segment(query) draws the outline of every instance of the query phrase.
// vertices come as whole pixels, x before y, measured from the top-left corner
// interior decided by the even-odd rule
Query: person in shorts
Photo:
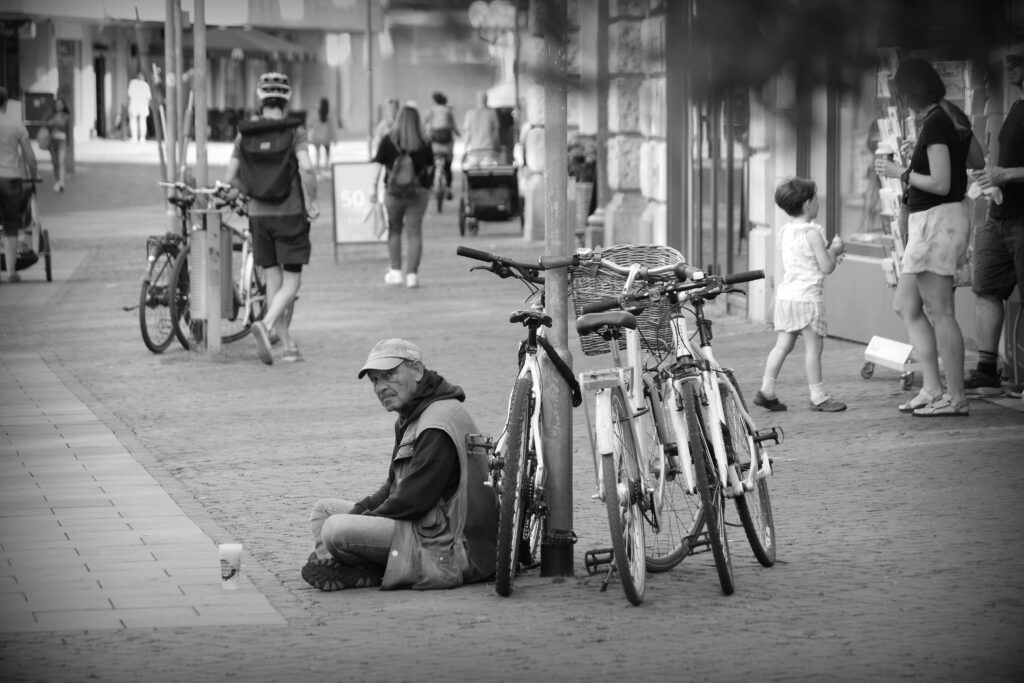
[[[997,163],[978,174],[977,182],[990,198],[988,220],[976,230],[973,254],[973,279],[972,290],[976,295],[975,320],[978,345],[978,361],[965,380],[966,394],[1000,394],[1003,390],[997,365],[999,340],[1004,321],[1004,304],[1016,286],[1020,297],[1024,299],[1024,100],[1017,99],[1010,108],[998,134],[999,147]],[[1024,58],[1019,54],[1009,54],[1005,60],[1010,83],[1024,90]],[[1020,392],[1021,386],[1014,386],[1010,391]]]
[[[781,183],[775,193],[776,204],[792,218],[779,229],[780,246],[785,274],[776,292],[774,318],[777,340],[767,359],[761,387],[755,396],[754,403],[771,411],[784,411],[788,407],[776,397],[775,384],[785,359],[794,348],[798,337],[804,337],[805,368],[810,396],[809,409],[816,412],[839,412],[847,409],[846,404],[833,398],[825,391],[822,378],[821,359],[827,328],[824,312],[823,285],[825,275],[832,273],[846,249],[838,234],[827,247],[824,227],[814,221],[820,209],[814,181],[802,178],[790,178]]]
[[[308,150],[308,137],[303,126],[296,124],[293,145],[298,172],[290,178],[291,187],[283,201],[275,202],[251,198],[249,205],[249,223],[253,241],[254,263],[264,270],[268,306],[263,319],[254,323],[252,327],[259,358],[265,364],[274,364],[269,330],[274,329],[283,346],[281,360],[292,362],[303,359],[290,333],[293,304],[300,287],[303,266],[309,263],[311,249],[310,224],[319,214],[316,198],[316,181]],[[260,120],[284,120],[291,96],[290,82],[287,76],[277,73],[264,73],[259,80],[256,93],[260,103]],[[240,184],[242,132],[240,132],[227,168],[226,182],[234,187]]]
[[[966,203],[968,146],[964,145],[955,123],[941,104],[946,94],[946,87],[934,67],[924,59],[909,57],[900,63],[893,80],[897,95],[919,119],[918,134],[906,169],[892,160],[880,158],[875,161],[876,173],[890,177],[900,177],[907,189],[905,202],[908,212],[908,238],[901,262],[901,269],[893,306],[904,322],[918,362],[922,369],[923,385],[917,396],[897,408],[924,417],[966,416],[970,413],[964,386],[964,339],[954,313],[954,274],[966,258],[970,232],[969,211]],[[939,363],[941,356],[945,373],[944,388]]]
[[[0,87],[0,221],[3,227],[4,256],[6,267],[5,278],[7,282],[18,282],[20,278],[16,271],[18,234],[21,227],[22,217],[26,199],[23,179],[27,170],[29,178],[37,178],[37,162],[28,132],[22,122],[7,115],[8,94],[6,88]]]

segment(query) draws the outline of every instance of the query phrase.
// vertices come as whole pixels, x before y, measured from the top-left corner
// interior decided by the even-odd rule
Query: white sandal
[[[917,409],[926,406],[935,400],[936,397],[922,389],[915,397],[897,406],[900,413],[912,413]]]

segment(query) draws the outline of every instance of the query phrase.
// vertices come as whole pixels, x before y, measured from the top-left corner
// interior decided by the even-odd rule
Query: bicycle
[[[764,444],[768,441],[781,442],[782,434],[778,427],[759,431],[750,416],[732,370],[721,367],[713,355],[711,325],[704,312],[705,302],[732,290],[731,285],[763,278],[763,270],[720,276],[709,275],[681,264],[674,269],[674,281],[646,283],[637,290],[583,306],[588,313],[615,308],[641,310],[645,302],[668,300],[674,353],[667,358],[660,373],[668,382],[664,385],[674,397],[675,409],[669,412],[675,435],[685,434],[690,457],[680,459],[686,490],[699,492],[703,519],[722,589],[726,595],[735,590],[726,527],[725,500],[732,497],[754,555],[763,566],[771,566],[775,562],[776,546],[773,516],[766,478],[773,471]],[[699,344],[693,344],[681,309],[689,303],[695,319]],[[692,543],[687,543],[679,560],[693,548]],[[620,267],[604,263],[607,268]]]
[[[504,279],[511,277],[522,281],[530,291],[525,309],[514,311],[509,318],[510,324],[522,324],[528,333],[520,346],[520,369],[509,398],[506,422],[494,448],[490,463],[491,484],[499,493],[499,514],[495,584],[496,592],[505,597],[511,593],[516,573],[539,564],[539,548],[547,533],[546,471],[543,444],[543,367],[540,361],[540,349],[545,352],[560,375],[569,385],[573,394],[573,405],[578,406],[582,400],[580,389],[572,372],[543,336],[543,328],[552,326],[552,319],[545,311],[542,270],[565,267],[571,263],[571,257],[542,257],[537,264],[529,264],[462,246],[457,248],[458,255],[486,262],[489,266],[475,266],[471,270],[487,270]]]
[[[239,259],[229,258],[229,266],[222,274],[222,302],[214,302],[209,315],[221,314],[221,339],[225,344],[244,338],[250,332],[252,323],[263,318],[267,308],[266,288],[261,269],[255,265],[252,249],[252,237],[248,228],[239,228],[225,221],[220,228],[230,230],[231,252],[239,252]],[[190,244],[186,243],[179,251],[173,267],[172,281],[176,283],[175,295],[170,302],[170,316],[185,348],[202,342],[203,327],[195,324],[191,317],[191,275]],[[239,216],[247,216],[247,203],[239,194],[229,199],[230,186],[218,182],[212,190],[197,190],[198,193],[211,194],[217,198],[217,208],[229,207]],[[193,230],[202,229],[199,225],[194,225]]]

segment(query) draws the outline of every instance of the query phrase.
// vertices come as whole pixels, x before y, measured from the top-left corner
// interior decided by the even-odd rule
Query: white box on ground
[[[913,349],[912,345],[881,337],[876,335],[872,337],[865,351],[865,361],[871,362],[877,365],[897,370],[904,370],[908,364],[912,362],[911,356]]]

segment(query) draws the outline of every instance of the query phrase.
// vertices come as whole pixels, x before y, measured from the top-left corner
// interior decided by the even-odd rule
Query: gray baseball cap
[[[418,361],[422,362],[422,353],[418,346],[406,340],[398,338],[390,338],[379,341],[371,350],[366,361],[358,374],[359,380],[370,370],[391,370],[407,360]]]

